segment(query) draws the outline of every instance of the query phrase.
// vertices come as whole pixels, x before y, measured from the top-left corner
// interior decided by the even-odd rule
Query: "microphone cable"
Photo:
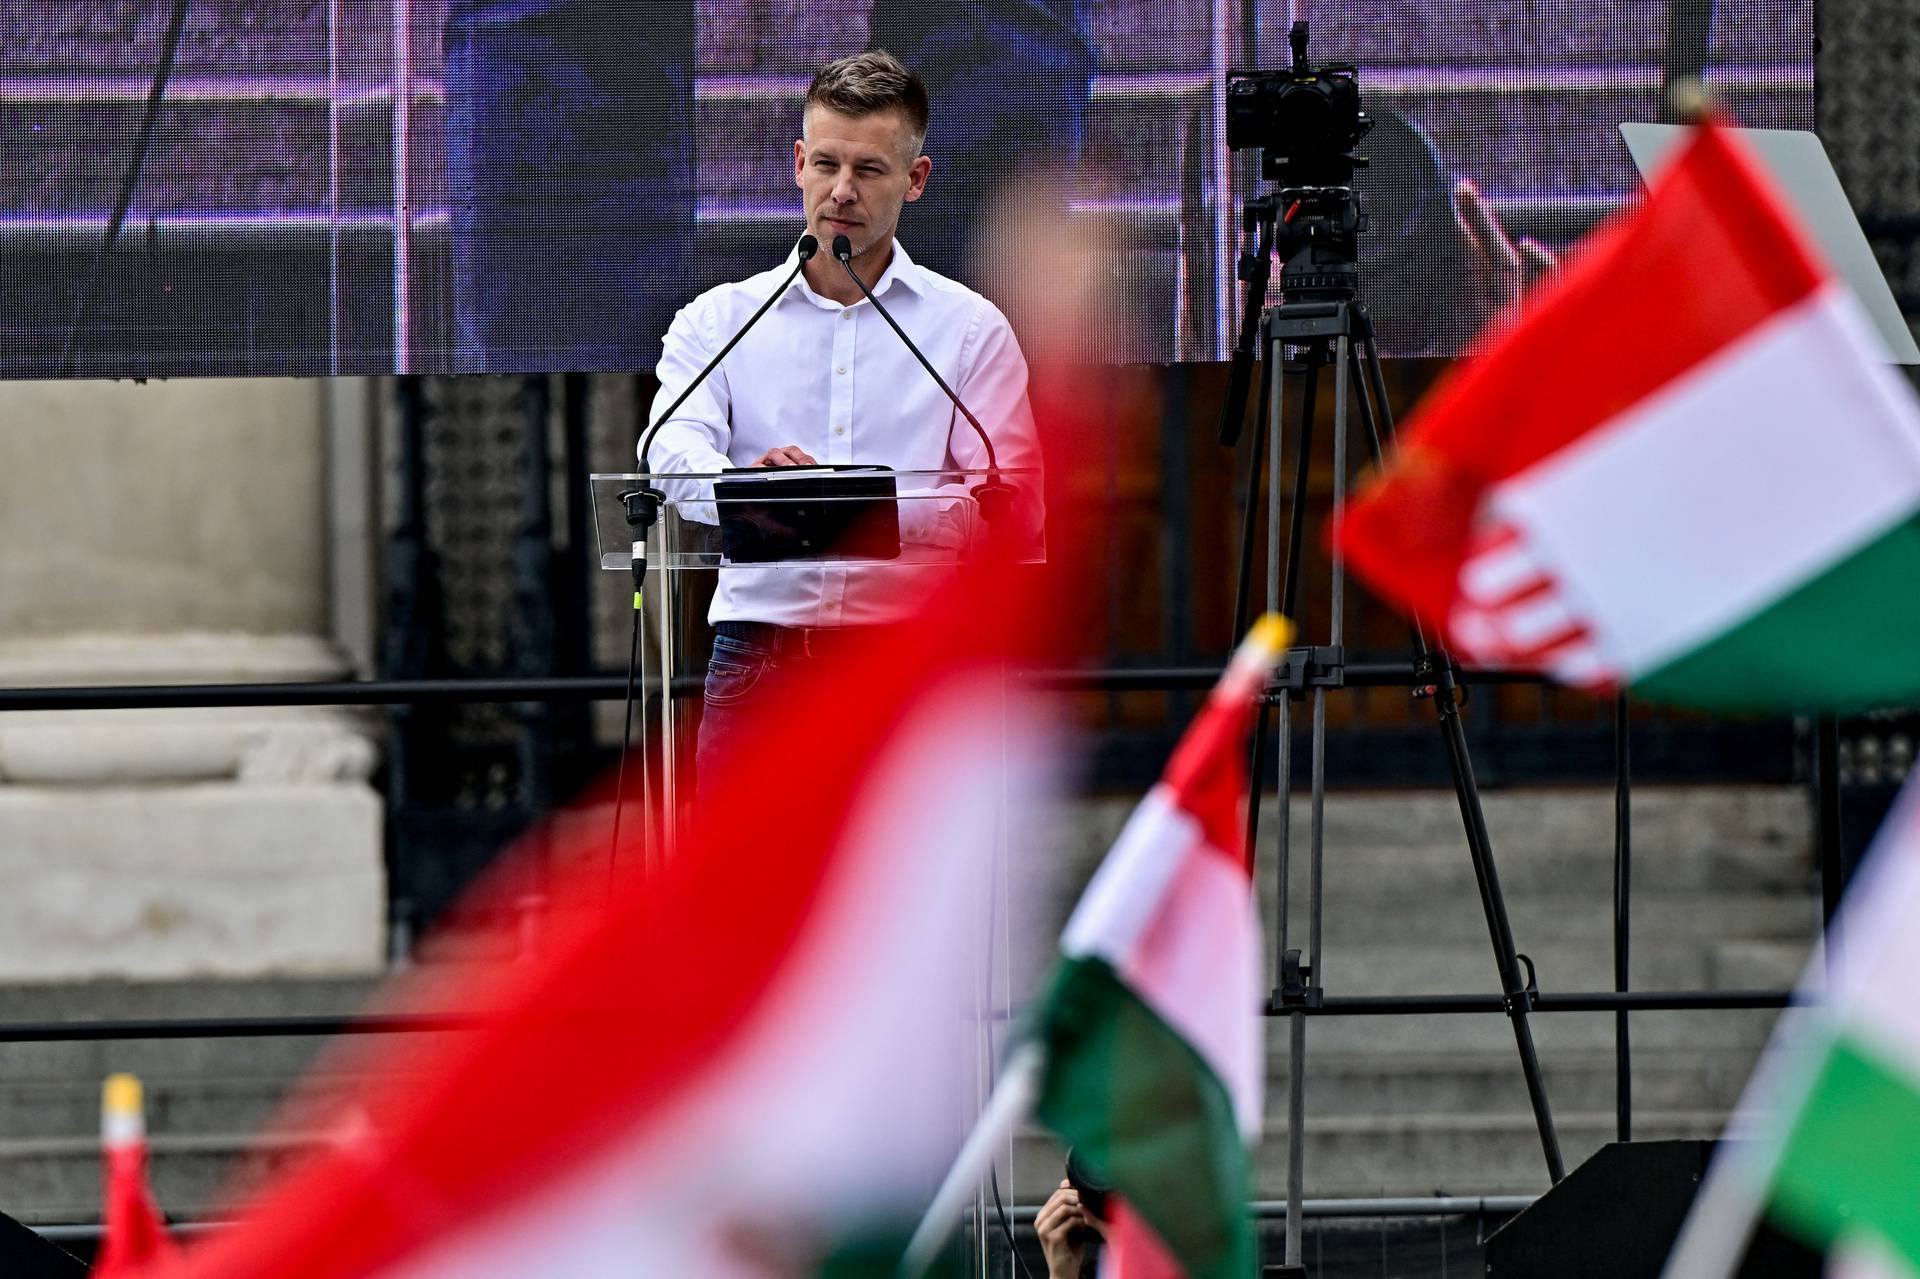
[[[636,679],[643,657],[643,615],[644,593],[637,579],[633,598],[632,619],[625,687],[623,724],[616,776],[616,786],[607,861],[607,896],[611,898],[617,867],[625,781],[632,738],[633,712],[636,700]],[[650,767],[642,760],[643,821],[652,810]],[[642,848],[643,855],[652,834],[651,829],[643,830]],[[663,688],[668,683],[663,671]],[[639,579],[644,569],[634,575]]]
[[[132,155],[118,191],[101,243],[96,248],[82,290],[77,300],[54,375],[60,379],[73,376],[80,330],[91,312],[107,257],[117,242],[148,154],[159,110],[177,59],[178,49],[191,0],[173,0],[160,57],[146,100]]]

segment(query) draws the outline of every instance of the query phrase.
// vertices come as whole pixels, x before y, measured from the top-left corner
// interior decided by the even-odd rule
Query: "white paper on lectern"
[[[1859,300],[1885,344],[1893,364],[1920,364],[1920,351],[1819,138],[1811,131],[1739,128],[1732,130],[1765,165],[1779,190],[1791,202],[1834,270]],[[1622,123],[1619,128],[1642,178],[1650,180],[1691,134],[1694,126],[1650,123]]]

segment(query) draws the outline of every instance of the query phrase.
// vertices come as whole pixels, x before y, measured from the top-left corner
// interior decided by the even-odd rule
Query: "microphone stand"
[[[981,424],[902,328],[852,266],[852,252],[850,238],[842,233],[834,238],[831,251],[858,287],[980,438],[987,452],[987,478],[969,490],[990,527],[1005,525],[1005,518],[1010,512],[1018,490],[1001,478],[992,440]]]
[[[651,474],[648,451],[659,429],[708,377],[747,333],[785,292],[819,248],[817,237],[809,233],[802,236],[796,246],[797,259],[791,271],[723,347],[696,375],[674,400],[641,434],[638,445],[638,473],[643,479],[643,487],[620,494],[627,511],[627,522],[633,530],[633,568],[637,592],[645,571],[645,544],[647,532],[656,521],[660,505],[666,498],[662,492],[645,481]]]
[[[644,640],[640,614],[643,609],[649,531],[655,523],[666,494],[652,484],[648,451],[659,429],[702,383],[781,296],[819,249],[818,238],[809,233],[802,236],[796,245],[797,261],[788,275],[710,361],[704,366],[674,400],[640,435],[637,449],[640,487],[619,494],[630,531],[634,614],[626,690],[626,705],[608,859],[609,887],[617,856],[628,751],[630,747],[636,672],[644,666]],[[652,841],[650,765],[642,761],[643,812],[650,817],[643,837],[643,849]],[[670,672],[662,670],[661,697],[671,697]],[[645,732],[643,695],[643,738]],[[663,784],[671,795],[670,783]]]

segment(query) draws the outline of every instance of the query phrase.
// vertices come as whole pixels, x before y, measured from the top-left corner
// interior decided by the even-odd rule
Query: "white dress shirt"
[[[794,444],[823,464],[881,464],[900,471],[985,468],[988,455],[978,436],[866,298],[846,307],[814,292],[802,274],[656,435],[647,453],[654,474],[709,473],[753,463],[771,449]],[[1027,395],[1028,367],[1006,319],[992,303],[967,287],[915,264],[896,240],[891,263],[872,290],[990,434],[1002,470],[1039,467],[1039,452]],[[787,626],[844,626],[882,622],[901,615],[930,571],[926,567],[809,565],[773,568],[723,567],[709,620],[748,620]],[[649,418],[665,409],[773,291],[796,259],[777,268],[706,291],[677,313],[665,337],[658,372],[660,389]]]

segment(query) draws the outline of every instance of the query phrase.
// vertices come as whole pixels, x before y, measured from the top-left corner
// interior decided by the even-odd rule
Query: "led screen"
[[[1358,62],[1366,110],[1380,122],[1364,143],[1362,286],[1390,354],[1447,354],[1463,349],[1488,313],[1636,186],[1617,122],[1661,118],[1664,86],[1677,74],[1702,73],[1744,124],[1812,127],[1812,3],[1317,0],[1248,6],[1219,0],[857,0],[831,8],[785,0],[149,0],[0,0],[0,134],[6,146],[0,373],[13,377],[645,370],[673,311],[700,287],[773,265],[800,228],[790,156],[808,76],[826,59],[879,44],[919,69],[932,91],[928,198],[908,208],[899,235],[919,261],[984,287],[1009,244],[978,235],[995,194],[1060,204],[1043,212],[1121,232],[1107,304],[1078,335],[1088,357],[1112,361],[1221,359],[1236,326],[1240,206],[1257,189],[1254,157],[1226,149],[1221,104],[1226,69],[1285,65],[1288,22],[1308,19],[1314,59]]]

